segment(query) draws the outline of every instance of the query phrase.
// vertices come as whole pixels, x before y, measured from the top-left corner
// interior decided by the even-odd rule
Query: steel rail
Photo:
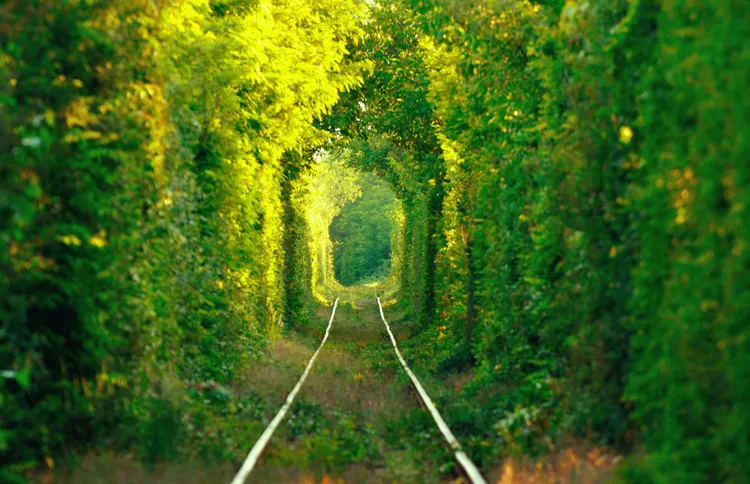
[[[284,404],[262,434],[247,456],[242,466],[231,482],[231,484],[243,484],[254,468],[259,458],[273,434],[285,416],[310,372],[314,362],[327,340],[331,329],[339,299],[336,298],[328,325],[326,330],[322,342],[309,361],[303,374],[295,386],[289,394]]]
[[[381,318],[385,325],[398,358],[401,364],[407,373],[426,407],[430,413],[441,432],[453,451],[454,455],[466,473],[467,476],[473,484],[486,484],[485,480],[475,465],[464,451],[452,432],[438,411],[435,404],[430,398],[422,386],[405,361],[398,347],[394,336],[384,316],[382,305],[379,296],[377,299],[380,312]]]

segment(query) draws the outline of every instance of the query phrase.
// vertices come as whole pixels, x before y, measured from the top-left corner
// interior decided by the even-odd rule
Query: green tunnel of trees
[[[459,370],[473,374],[463,392],[475,402],[459,425],[470,454],[486,469],[508,452],[539,454],[571,435],[630,452],[622,477],[633,482],[746,482],[750,477],[750,185],[748,103],[750,4],[744,0],[379,0],[37,0],[9,0],[0,5],[0,406],[0,478],[10,480],[48,458],[65,459],[94,446],[131,449],[152,462],[188,453],[235,461],[252,445],[241,437],[255,423],[235,396],[204,390],[232,382],[273,336],[314,322],[312,309],[328,288],[390,274],[399,284],[398,303],[419,326],[420,370],[438,377]],[[364,227],[356,218],[372,212],[372,223]],[[356,251],[370,243],[366,257]]]
[[[386,183],[378,181],[372,174],[359,180],[362,193],[360,198],[342,208],[341,213],[331,222],[330,233],[333,244],[333,258],[336,280],[345,285],[351,285],[386,279],[390,276],[391,266],[391,237],[398,228],[395,224],[397,207],[394,195]]]

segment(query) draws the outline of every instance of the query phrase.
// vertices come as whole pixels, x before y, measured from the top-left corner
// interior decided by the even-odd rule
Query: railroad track
[[[487,484],[478,469],[465,452],[445,421],[440,414],[436,406],[403,358],[394,335],[384,315],[383,309],[379,296],[377,301],[381,319],[390,338],[394,350],[400,363],[412,382],[423,408],[429,412],[444,438],[446,442],[450,447],[462,471],[472,484]],[[284,403],[248,454],[241,467],[230,484],[244,484],[256,465],[260,457],[273,435],[293,404],[296,397],[312,370],[315,361],[328,339],[334,320],[339,299],[336,298],[326,330],[320,345],[312,356],[299,380],[287,397]]]

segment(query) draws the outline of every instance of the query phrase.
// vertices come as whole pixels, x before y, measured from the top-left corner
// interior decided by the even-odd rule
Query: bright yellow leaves
[[[58,240],[64,244],[70,246],[79,246],[81,245],[81,241],[77,236],[73,235],[66,235],[64,236],[60,236],[59,235]]]
[[[103,248],[107,245],[106,236],[106,231],[102,230],[96,234],[91,237],[88,242],[92,245],[99,248]]]
[[[93,102],[93,98],[89,97],[79,97],[72,102],[65,115],[66,125],[70,128],[76,127],[87,128],[96,121],[96,117],[91,111],[91,106]]]
[[[691,167],[687,167],[683,170],[677,169],[673,169],[669,172],[667,177],[661,176],[655,180],[655,185],[660,188],[666,187],[672,195],[672,203],[677,213],[675,219],[676,225],[683,225],[688,219],[688,211],[689,207],[695,199],[695,187],[698,181]],[[665,157],[671,156],[671,154],[666,154]]]
[[[93,235],[89,238],[88,243],[93,246],[98,248],[102,248],[107,245],[106,236],[106,231],[102,230],[97,233]],[[78,236],[74,235],[63,235],[57,237],[57,240],[68,246],[77,247],[82,245],[82,242]]]
[[[684,224],[687,218],[687,210],[683,207],[679,207],[677,210],[677,216],[675,220],[675,222],[679,225]]]
[[[674,169],[669,172],[669,179],[667,183],[667,187],[672,194],[674,207],[677,211],[677,215],[674,221],[679,225],[684,224],[688,218],[688,208],[695,198],[695,194],[694,190],[697,180],[691,168],[687,166],[684,170]]]
[[[98,115],[93,112],[92,107],[95,100],[91,97],[81,97],[75,99],[64,113],[65,122],[70,131],[65,135],[64,139],[66,143],[74,143],[84,140],[102,140],[106,142],[118,139],[117,133],[111,133],[106,136],[103,132],[92,128],[98,123]],[[54,120],[54,113],[47,112],[44,117],[50,125]]]
[[[630,143],[632,139],[634,134],[632,130],[629,126],[620,126],[618,138],[620,142],[626,145]]]
[[[164,26],[167,31],[172,29],[179,33],[190,33],[196,35],[202,35],[202,25],[206,23],[204,15],[208,15],[208,4],[207,0],[187,0],[181,2],[176,6],[167,10],[163,18]]]

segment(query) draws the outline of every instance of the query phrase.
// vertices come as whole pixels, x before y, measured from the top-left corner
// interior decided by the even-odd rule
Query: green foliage
[[[715,480],[743,481],[748,477],[744,411],[747,331],[738,323],[747,312],[746,207],[744,186],[747,151],[747,101],[740,92],[746,83],[748,60],[743,41],[748,8],[738,2],[589,1],[573,2],[415,0],[378,2],[371,13],[374,24],[354,58],[371,58],[374,72],[361,88],[343,97],[329,120],[363,155],[356,165],[373,171],[390,182],[406,210],[401,241],[402,300],[425,325],[418,341],[430,347],[425,364],[444,372],[474,366],[475,378],[465,392],[483,400],[493,427],[510,450],[538,452],[542,438],[578,435],[623,448],[643,447],[644,457],[634,463],[633,480],[708,482]]]
[[[309,243],[312,269],[308,280],[317,296],[325,299],[324,291],[329,288],[338,288],[333,263],[333,246],[329,230],[332,222],[346,205],[360,197],[362,192],[357,182],[358,175],[346,162],[352,155],[351,151],[343,150],[324,155],[313,167],[309,194],[306,199],[305,213],[309,232]]]
[[[352,60],[369,62],[372,69],[361,88],[346,93],[322,124],[325,128],[342,135],[359,154],[350,161],[358,169],[374,173],[389,183],[403,206],[403,231],[397,257],[401,259],[398,269],[402,290],[402,300],[407,301],[421,323],[426,324],[434,312],[435,302],[434,284],[436,261],[438,222],[442,206],[444,169],[439,156],[440,148],[433,124],[435,120],[432,103],[428,102],[429,79],[427,66],[418,47],[422,34],[409,10],[394,2],[375,2],[370,10],[367,34],[352,52]]]
[[[155,131],[149,120],[159,112],[158,93],[130,80],[142,77],[143,60],[136,52],[152,53],[152,47],[132,31],[150,16],[118,3],[109,8],[80,2],[38,2],[31,7],[25,2],[11,2],[2,9],[0,90],[2,172],[2,241],[0,298],[0,362],[4,375],[0,389],[4,409],[1,427],[8,437],[1,464],[21,468],[33,463],[35,458],[98,439],[121,420],[122,403],[116,399],[125,385],[127,367],[112,356],[129,353],[136,327],[112,322],[123,317],[121,302],[136,299],[140,289],[125,268],[129,253],[139,250],[134,235],[144,223],[144,206],[154,199],[156,176],[143,175],[154,172],[147,143]],[[124,46],[114,42],[118,35],[131,36],[132,42]],[[120,12],[106,31],[103,26],[110,12]]]
[[[269,334],[300,315],[298,305],[309,304],[310,292],[298,291],[299,279],[282,277],[285,270],[301,276],[305,269],[305,224],[298,196],[310,159],[297,156],[321,141],[312,123],[335,103],[339,93],[360,83],[363,64],[346,61],[347,45],[360,37],[364,5],[357,1],[228,1],[188,0],[180,2],[11,1],[0,8],[0,188],[1,238],[0,372],[2,464],[19,471],[44,457],[73,457],[68,453],[94,445],[134,446],[148,460],[172,458],[183,452],[213,453],[195,448],[194,441],[220,447],[224,444],[208,435],[218,418],[230,432],[236,415],[220,413],[227,403],[194,394],[192,387],[231,383]]]
[[[307,465],[325,471],[329,471],[343,468],[346,464],[358,462],[371,462],[378,456],[378,449],[374,446],[373,429],[365,426],[358,425],[351,416],[343,415],[338,417],[336,424],[336,431],[323,430],[303,440],[301,444],[304,450],[307,461]]]
[[[372,174],[359,178],[358,183],[362,191],[362,197],[342,208],[341,213],[332,221],[330,228],[331,239],[333,243],[333,257],[336,279],[344,285],[360,284],[367,280],[387,279],[391,269],[391,239],[394,229],[393,218],[396,207],[395,199],[392,192],[384,182],[379,182]]]
[[[747,248],[750,225],[748,198],[748,102],[741,86],[746,85],[750,58],[742,39],[748,35],[748,6],[740,2],[676,2],[664,6],[658,16],[657,60],[641,81],[641,113],[635,132],[642,141],[640,178],[632,197],[632,212],[640,238],[638,266],[634,272],[632,370],[625,396],[633,403],[635,420],[642,429],[647,454],[630,479],[636,481],[741,482],[750,478],[749,447],[744,436],[749,432],[747,376],[750,369],[747,320],[750,297]]]

